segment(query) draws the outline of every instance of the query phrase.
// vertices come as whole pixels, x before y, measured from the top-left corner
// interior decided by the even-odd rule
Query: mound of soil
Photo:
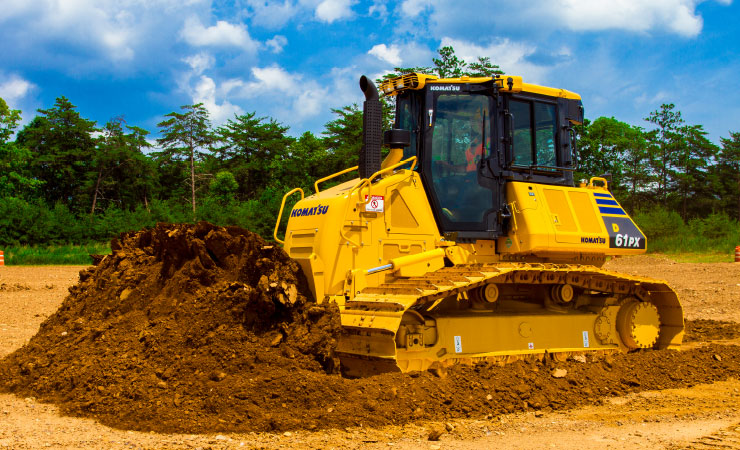
[[[80,283],[74,286],[58,311],[44,322],[30,343],[7,357],[0,365],[0,383],[10,390],[57,403],[68,413],[96,416],[113,425],[126,428],[154,428],[188,430],[228,428],[239,421],[268,415],[263,406],[246,400],[265,396],[253,379],[277,379],[298,372],[333,372],[339,369],[333,353],[340,327],[337,308],[315,304],[299,266],[281,249],[268,244],[256,234],[239,228],[221,228],[202,222],[196,225],[159,225],[153,229],[124,234],[112,242],[112,254],[80,274]]]
[[[561,409],[596,402],[605,397],[643,390],[685,387],[740,376],[740,346],[714,344],[685,351],[650,351],[604,356],[587,356],[586,362],[573,361],[557,362],[547,357],[500,366],[488,364],[454,367],[443,373],[390,373],[363,379],[341,378],[333,353],[340,331],[337,307],[314,304],[299,267],[281,250],[244,229],[197,225],[159,225],[153,229],[126,234],[113,242],[113,254],[80,274],[80,283],[74,286],[58,311],[43,323],[37,335],[25,346],[0,361],[0,389],[58,404],[66,414],[91,417],[116,428],[186,433],[272,431],[400,424],[418,420],[444,420],[469,417],[481,419],[515,411]]]

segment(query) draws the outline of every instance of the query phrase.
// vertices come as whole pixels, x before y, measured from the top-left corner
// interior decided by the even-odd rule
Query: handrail
[[[399,167],[404,165],[409,162],[412,162],[411,166],[409,170],[413,170],[416,167],[417,157],[413,156],[408,158],[393,165],[380,170],[367,178],[367,183],[364,183],[364,185],[368,186],[368,198],[372,197],[371,196],[371,192],[370,190],[372,181],[377,177],[387,172],[391,172]],[[358,195],[361,196],[363,186],[359,186]]]
[[[300,192],[302,201],[305,198],[303,190],[300,188],[294,188],[283,196],[276,224],[273,235],[276,241],[284,245],[285,241],[278,238],[278,235],[277,235],[281,219],[287,197],[291,195],[296,192]]]
[[[376,172],[369,177],[361,180],[354,186],[353,186],[347,194],[348,201],[344,216],[346,218],[350,203],[349,200],[354,192],[358,190],[358,200],[361,199],[362,188],[366,185],[368,186],[368,199],[371,193],[370,189],[372,180],[385,173],[392,171],[409,162],[413,162],[410,168],[411,171],[415,168],[417,160],[417,156],[413,156],[384,169],[382,169]],[[344,232],[344,227],[340,226],[340,237],[355,247],[360,247],[361,244],[356,243],[347,237]]]
[[[608,192],[608,183],[606,178],[600,177],[591,177],[589,181],[588,186],[590,188],[596,188],[599,186],[594,185],[594,181],[601,181],[603,184],[603,189],[607,190]]]
[[[341,171],[320,179],[318,180],[314,183],[315,193],[319,193],[319,189],[318,187],[319,183],[326,181],[333,178],[344,174],[358,169],[360,167],[358,166],[354,166],[349,168],[348,168]]]

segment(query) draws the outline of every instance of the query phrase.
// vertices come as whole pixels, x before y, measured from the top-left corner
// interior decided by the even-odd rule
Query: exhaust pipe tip
[[[362,91],[365,95],[366,101],[375,101],[379,100],[379,94],[377,88],[373,82],[368,78],[364,74],[360,79],[359,83]]]

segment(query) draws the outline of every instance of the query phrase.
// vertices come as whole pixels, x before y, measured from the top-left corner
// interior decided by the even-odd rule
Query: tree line
[[[157,146],[150,144],[148,130],[128,124],[123,116],[114,118],[101,126],[81,116],[70,99],[60,96],[51,108],[37,110],[38,114],[21,128],[21,111],[11,109],[0,98],[0,245],[78,243],[106,240],[120,232],[150,226],[160,221],[185,222],[199,220],[244,226],[269,238],[283,193],[296,186],[310,191],[315,180],[356,164],[362,140],[362,110],[355,104],[331,110],[335,116],[318,136],[309,131],[292,138],[286,125],[253,112],[237,115],[219,127],[212,126],[207,109],[201,104],[186,105],[164,116],[158,126]],[[717,145],[710,141],[702,126],[687,124],[673,104],[665,104],[648,115],[641,127],[603,116],[579,126],[578,179],[596,175],[606,175],[617,198],[632,213],[659,207],[679,214],[684,221],[714,213],[740,218],[740,132],[732,132]],[[480,57],[471,65],[458,58],[451,47],[443,47],[430,67],[397,68],[386,77],[417,71],[445,77],[494,75],[503,72],[486,57]],[[386,102],[384,126],[390,128],[392,121],[392,105]]]

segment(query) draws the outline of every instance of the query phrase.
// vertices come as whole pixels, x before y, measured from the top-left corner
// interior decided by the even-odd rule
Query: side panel
[[[417,172],[409,170],[400,170],[392,175],[381,179],[368,187],[353,189],[360,181],[355,180],[312,195],[297,203],[291,212],[286,233],[285,248],[289,255],[300,263],[314,291],[316,298],[320,301],[327,297],[344,295],[345,283],[349,271],[357,269],[366,270],[387,264],[390,259],[419,253],[434,249],[440,238],[427,196]],[[366,276],[365,282],[370,286],[381,284],[385,274],[379,273]]]
[[[509,235],[498,240],[499,251],[504,254],[532,255],[544,258],[555,258],[559,255],[583,253],[609,255],[624,255],[645,253],[646,241],[644,235],[609,192],[603,189],[566,187],[517,182],[509,182],[507,186],[507,194],[513,214]]]

